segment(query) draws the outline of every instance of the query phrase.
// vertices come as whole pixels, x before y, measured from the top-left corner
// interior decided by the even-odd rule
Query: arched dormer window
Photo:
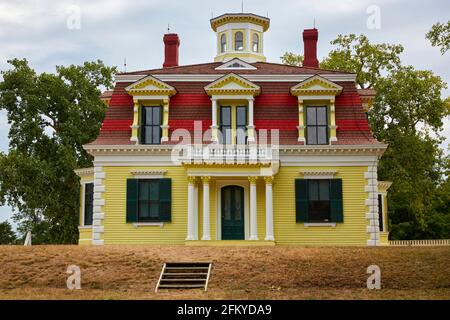
[[[235,33],[235,51],[242,51],[244,49],[243,46],[243,33],[239,31]]]
[[[258,52],[259,50],[259,38],[258,34],[254,33],[253,35],[252,44],[252,48],[253,52]]]
[[[220,39],[220,43],[221,53],[224,53],[225,52],[227,48],[225,47],[227,46],[226,41],[226,35],[224,34],[222,34]]]

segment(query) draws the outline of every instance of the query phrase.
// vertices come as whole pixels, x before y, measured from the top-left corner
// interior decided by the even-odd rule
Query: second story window
[[[141,138],[141,144],[160,144],[161,138],[161,125],[162,115],[160,106],[153,106],[149,107],[142,107]]]
[[[235,51],[242,51],[244,49],[243,46],[243,33],[239,31],[235,33]]]
[[[247,107],[245,106],[222,106],[220,109],[220,125],[219,129],[221,134],[221,142],[224,144],[247,144],[247,124],[248,126]]]
[[[253,35],[252,48],[253,52],[258,52],[259,50],[259,38],[258,34],[254,33]]]
[[[221,51],[223,54],[226,50],[226,34],[222,34],[220,38],[220,43]]]
[[[308,145],[324,145],[328,144],[328,123],[327,106],[308,106],[306,109],[306,140]]]

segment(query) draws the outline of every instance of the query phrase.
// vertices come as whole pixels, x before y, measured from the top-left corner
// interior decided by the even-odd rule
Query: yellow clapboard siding
[[[103,223],[105,230],[103,236],[105,244],[175,244],[184,245],[187,232],[187,188],[186,169],[182,167],[123,167],[102,167],[106,175],[104,182],[106,191],[103,195],[105,202],[103,209],[105,216]],[[343,178],[344,223],[338,223],[336,227],[313,227],[305,228],[304,223],[295,223],[295,179],[301,177],[300,170],[309,170],[320,169],[317,167],[281,167],[274,180],[273,191],[274,231],[276,244],[323,245],[366,245],[368,235],[366,231],[367,221],[365,217],[366,208],[365,201],[367,194],[364,190],[367,181],[363,177],[368,167],[319,167],[321,169],[337,171],[336,178]],[[143,226],[135,227],[131,224],[126,224],[126,178],[133,178],[132,170],[166,170],[165,177],[172,179],[172,221],[164,223],[162,227],[158,226]],[[210,220],[211,240],[217,239],[217,183],[221,180],[235,180],[231,177],[212,177],[210,184]],[[259,241],[263,241],[265,237],[265,184],[263,179],[259,178],[257,182],[257,220]],[[201,239],[203,231],[203,193],[201,180],[198,178],[198,239]],[[92,237],[81,233],[84,229],[80,233],[80,244]],[[236,178],[236,180],[248,182],[247,178]]]
[[[364,172],[367,171],[367,167],[360,167],[319,167],[324,170],[337,170],[335,177],[343,179],[343,191],[344,223],[339,223],[334,227],[310,227],[306,228],[303,223],[296,223],[295,210],[295,178],[301,178],[300,170],[314,170],[320,169],[316,167],[281,167],[279,172],[274,179],[273,201],[274,219],[274,228],[276,244],[326,245],[367,245],[367,235],[366,228],[367,222],[365,215],[366,210],[365,201],[367,194],[363,191],[366,184],[364,177]]]

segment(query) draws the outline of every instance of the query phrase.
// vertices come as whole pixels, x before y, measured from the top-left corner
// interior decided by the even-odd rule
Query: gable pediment
[[[260,87],[257,85],[240,76],[233,73],[229,73],[206,86],[204,88],[208,95],[219,95],[246,94],[250,94],[254,96],[260,93]]]
[[[234,58],[227,62],[226,62],[219,66],[214,69],[216,70],[256,70],[257,68],[246,62],[238,58]]]
[[[290,90],[292,94],[296,96],[311,95],[338,95],[342,90],[341,86],[318,75],[313,76],[308,78],[294,86]]]
[[[133,96],[139,95],[140,96],[146,96],[146,95],[150,96],[154,95],[171,96],[176,93],[176,89],[162,81],[159,80],[150,75],[145,77],[126,87],[125,89],[127,93]]]

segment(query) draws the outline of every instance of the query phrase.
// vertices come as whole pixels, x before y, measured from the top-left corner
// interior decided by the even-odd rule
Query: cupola
[[[238,58],[250,63],[267,60],[263,53],[263,39],[264,33],[268,30],[270,23],[270,18],[248,13],[230,13],[221,15],[210,20],[211,28],[216,32],[217,40],[217,54],[214,61],[219,62],[225,62],[234,58]]]

